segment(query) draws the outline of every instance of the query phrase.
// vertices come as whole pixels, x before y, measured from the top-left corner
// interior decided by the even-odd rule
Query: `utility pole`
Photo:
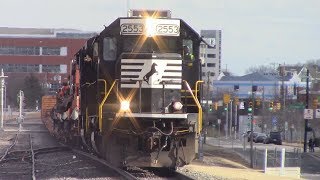
[[[309,69],[307,69],[306,89],[306,104],[305,108],[308,109],[309,105],[308,107],[309,99]],[[307,137],[308,123],[308,119],[305,119],[305,125],[304,140],[304,152],[307,152]]]
[[[233,101],[231,98],[230,103],[230,118],[229,122],[230,120],[229,127],[229,132],[231,139],[232,137],[232,132],[233,118]]]
[[[1,73],[0,79],[1,81],[1,119],[0,126],[0,130],[3,130],[3,126],[4,114],[4,110],[3,112],[4,106],[3,108],[4,104],[4,87],[5,83],[4,79],[8,77],[9,76],[4,76],[4,73],[2,68]]]
[[[253,166],[253,160],[254,162],[253,155],[253,128],[254,112],[254,94],[256,90],[256,86],[252,86],[251,95],[251,99],[252,105],[249,103],[249,108],[251,108],[251,127],[250,140],[250,164],[251,168],[255,168]],[[250,114],[249,112],[248,115]],[[251,107],[250,106],[251,106],[253,106]]]

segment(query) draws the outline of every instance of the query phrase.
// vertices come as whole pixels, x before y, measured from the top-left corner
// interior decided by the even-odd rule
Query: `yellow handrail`
[[[99,127],[101,133],[102,131],[102,109],[104,104],[108,97],[111,92],[111,91],[118,80],[116,79],[111,86],[107,94],[106,93],[102,101],[99,106]]]
[[[200,80],[196,82],[195,92],[195,96],[197,99],[198,95],[197,97],[198,88],[198,84],[205,82],[202,80]]]
[[[202,108],[197,98],[198,97],[193,96],[195,95],[193,94],[191,89],[187,81],[185,80],[182,81],[186,84],[186,85],[195,102],[198,107],[198,112],[199,110],[198,115],[198,132],[196,133],[200,133],[202,128]]]
[[[98,81],[104,82],[104,92],[106,95],[107,91],[106,93],[107,89],[107,84],[106,80],[102,79],[98,79]]]

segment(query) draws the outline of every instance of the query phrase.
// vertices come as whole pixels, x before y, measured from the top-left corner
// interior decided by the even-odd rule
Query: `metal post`
[[[265,151],[264,156],[265,154],[264,159],[264,173],[266,173],[267,169],[267,159],[268,153],[267,155],[268,151],[266,147]]]
[[[218,119],[218,145],[220,146],[220,127],[221,121],[219,121],[221,119]]]
[[[230,118],[229,123],[230,121],[229,126],[229,134],[232,139],[232,132],[233,118],[233,100],[230,100]]]
[[[239,105],[235,104],[235,116],[234,120],[235,118],[234,123],[234,139],[237,139],[237,132],[238,122],[237,121],[238,117],[237,112],[238,114],[237,110],[238,106]]]
[[[206,118],[204,124],[204,132],[203,130],[204,138],[204,144],[206,144],[206,140],[207,128],[207,124],[209,121],[208,117],[209,113],[209,86],[210,82],[209,79],[210,71],[208,71],[207,74],[207,85],[206,100]]]
[[[228,108],[229,108],[227,103],[226,107],[227,105],[226,112],[226,126],[225,130],[226,136],[226,140],[228,137],[228,118],[229,120],[228,115]]]
[[[4,73],[2,68],[1,73],[0,79],[1,81],[1,115],[0,130],[4,129],[3,128],[3,126],[4,112],[3,110],[4,106],[3,108],[4,104],[4,82],[5,84],[4,78],[8,77],[9,76],[4,76]]]
[[[282,148],[281,157],[281,175],[285,174],[284,173],[285,158],[285,148]]]
[[[198,152],[198,159],[202,161],[203,159],[203,138],[202,133],[199,133],[198,140],[199,141],[198,144],[199,145]]]
[[[307,69],[307,77],[306,81],[307,79],[306,86],[307,86],[306,89],[306,104],[305,108],[308,109],[309,105],[308,107],[309,99],[309,69]],[[304,140],[304,152],[307,152],[307,135],[308,123],[308,119],[305,119],[305,125]]]
[[[252,111],[251,122],[251,126],[250,141],[250,165],[252,169],[253,167],[253,160],[254,162],[253,157],[253,124],[254,110],[254,106],[253,104]],[[254,93],[253,91],[251,92],[252,102],[254,102]]]

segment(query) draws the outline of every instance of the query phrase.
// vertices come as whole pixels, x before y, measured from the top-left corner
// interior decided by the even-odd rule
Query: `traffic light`
[[[249,101],[248,112],[252,112],[253,108],[253,102],[251,101]]]
[[[260,106],[261,104],[261,100],[260,99],[256,99],[256,105],[257,107],[256,108]]]
[[[318,101],[317,97],[316,99],[315,97],[312,102],[313,109],[317,109]]]
[[[212,109],[212,104],[210,104],[209,107],[209,112],[212,112],[213,108]]]
[[[252,92],[256,92],[258,90],[258,86],[252,86]]]
[[[281,103],[279,102],[277,102],[277,110],[280,110],[281,108]]]
[[[271,101],[269,105],[269,110],[272,111],[273,109],[273,101]]]

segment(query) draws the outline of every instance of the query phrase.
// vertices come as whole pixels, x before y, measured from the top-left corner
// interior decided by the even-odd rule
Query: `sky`
[[[116,18],[126,16],[127,9],[150,9],[171,10],[173,17],[183,19],[198,32],[203,29],[210,30],[222,30],[222,49],[221,66],[236,75],[244,75],[245,71],[250,67],[262,65],[287,64],[305,63],[308,60],[320,59],[320,0],[157,0],[159,1],[151,0],[0,0],[1,6],[0,17],[0,26],[5,27],[55,28],[70,28],[88,31],[99,31],[103,29],[103,25],[107,25],[114,21]]]

